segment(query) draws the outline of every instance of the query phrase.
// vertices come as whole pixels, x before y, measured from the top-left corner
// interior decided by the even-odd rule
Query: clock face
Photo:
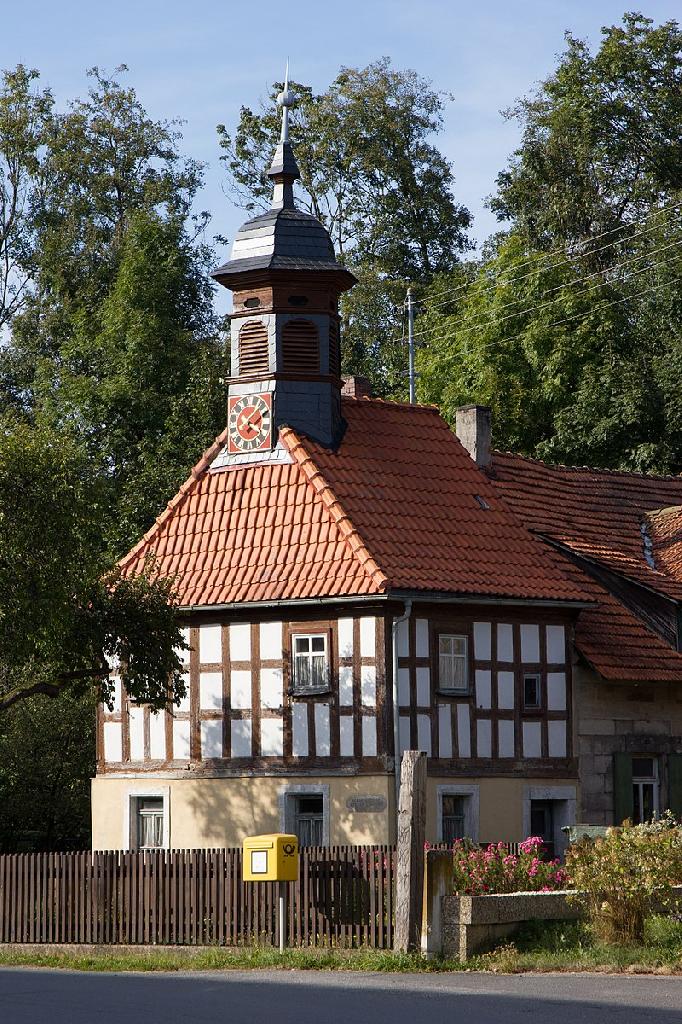
[[[228,405],[228,452],[233,453],[247,453],[271,450],[272,414],[272,397],[270,393],[237,397],[230,397]]]

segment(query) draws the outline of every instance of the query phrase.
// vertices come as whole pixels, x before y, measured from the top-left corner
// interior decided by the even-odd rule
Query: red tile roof
[[[682,479],[555,466],[507,453],[494,453],[491,478],[507,502],[530,528],[559,545],[567,552],[554,551],[564,570],[595,604],[581,612],[576,625],[576,646],[605,678],[644,681],[682,681],[682,656],[570,557],[569,552],[651,588],[670,598],[677,598],[682,591],[682,508],[659,508],[682,494]],[[641,523],[645,523],[652,541],[655,569],[646,562]]]
[[[500,491],[529,528],[571,549],[579,555],[674,599],[682,599],[682,572],[670,572],[671,564],[663,558],[652,569],[647,563],[641,526],[648,514],[664,507],[682,504],[682,477],[658,477],[622,472],[554,466],[513,454],[496,452],[493,457],[493,478]]]
[[[583,600],[583,591],[565,573],[544,546],[521,525],[484,474],[479,471],[435,409],[362,399],[343,399],[343,411],[348,427],[337,452],[332,452],[283,427],[279,435],[292,457],[292,464],[265,464],[209,470],[210,464],[224,445],[225,435],[220,436],[146,536],[121,563],[126,575],[140,572],[149,553],[157,557],[159,574],[174,577],[179,601],[183,607],[237,602],[380,594],[394,588],[535,600]]]

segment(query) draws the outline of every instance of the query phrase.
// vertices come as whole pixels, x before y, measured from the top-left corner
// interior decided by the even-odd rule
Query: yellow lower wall
[[[394,780],[389,776],[324,777],[261,777],[184,779],[159,777],[123,778],[114,775],[92,779],[92,841],[94,849],[125,849],[130,845],[127,812],[131,795],[162,791],[170,797],[168,821],[171,848],[226,847],[240,845],[246,835],[281,831],[279,792],[290,786],[329,785],[330,828],[329,839],[331,844],[391,843],[395,840],[394,813]],[[437,842],[437,786],[463,785],[480,787],[479,842],[518,841],[524,838],[523,809],[525,787],[578,786],[575,781],[523,778],[430,778],[427,783],[426,833],[428,842]],[[385,797],[388,810],[381,812],[348,809],[349,797]]]
[[[288,786],[329,785],[330,825],[329,841],[332,845],[343,844],[388,843],[392,841],[389,832],[389,815],[385,812],[358,812],[347,809],[347,800],[354,796],[385,797],[392,820],[392,779],[386,776],[334,777],[263,777],[184,779],[167,779],[156,777],[125,779],[109,776],[92,779],[92,849],[119,849],[129,847],[129,838],[126,834],[126,807],[134,794],[168,789],[170,796],[169,828],[171,848],[198,848],[239,846],[245,836],[281,831],[279,793]]]

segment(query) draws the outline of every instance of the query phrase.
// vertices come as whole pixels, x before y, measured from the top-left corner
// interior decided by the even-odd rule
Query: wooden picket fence
[[[277,939],[277,883],[242,883],[242,849],[0,854],[0,943],[66,943],[207,945],[274,944]],[[396,857],[394,846],[336,846],[306,848],[300,851],[299,882],[288,883],[287,933],[289,945],[390,948],[393,941]]]

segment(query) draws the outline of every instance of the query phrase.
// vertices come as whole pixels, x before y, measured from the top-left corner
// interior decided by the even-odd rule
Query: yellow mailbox
[[[244,838],[243,844],[243,881],[296,881],[298,877],[298,836],[287,834],[268,834]]]

